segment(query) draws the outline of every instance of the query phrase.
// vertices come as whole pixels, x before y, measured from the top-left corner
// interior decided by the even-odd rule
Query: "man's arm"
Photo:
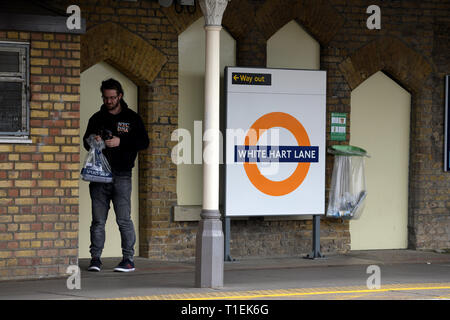
[[[84,147],[88,152],[90,149],[90,147],[86,140],[90,135],[95,134],[98,141],[98,138],[102,139],[98,136],[98,129],[95,124],[92,116],[89,120],[88,125],[86,129],[85,133],[83,137],[83,143]]]

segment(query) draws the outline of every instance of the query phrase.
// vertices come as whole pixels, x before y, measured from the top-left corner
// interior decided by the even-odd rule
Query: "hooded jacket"
[[[116,115],[109,113],[105,105],[102,105],[100,111],[96,112],[89,120],[87,128],[83,138],[84,145],[85,149],[89,151],[90,147],[85,140],[92,134],[99,135],[104,138],[105,132],[109,131],[112,135],[120,138],[120,146],[112,148],[106,147],[103,151],[114,173],[125,173],[130,172],[134,166],[138,151],[148,148],[149,144],[149,138],[141,117],[137,113],[130,109],[123,99],[120,101],[122,109],[120,113]]]

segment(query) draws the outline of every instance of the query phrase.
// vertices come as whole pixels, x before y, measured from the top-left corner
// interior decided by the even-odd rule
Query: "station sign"
[[[226,116],[225,211],[226,216],[306,215],[324,214],[325,208],[326,89],[326,71],[280,69],[227,67],[225,73],[226,89]]]
[[[271,74],[263,73],[265,74],[259,73],[247,73],[233,72],[231,78],[232,76],[232,84],[243,85],[271,85]]]

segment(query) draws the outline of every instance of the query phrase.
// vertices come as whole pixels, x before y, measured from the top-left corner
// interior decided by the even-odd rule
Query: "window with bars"
[[[28,137],[29,133],[29,112],[28,85],[28,68],[29,64],[28,45],[24,43],[0,42],[0,139],[11,137]]]

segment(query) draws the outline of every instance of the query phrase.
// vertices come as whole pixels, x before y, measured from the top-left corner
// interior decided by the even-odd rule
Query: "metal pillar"
[[[312,252],[306,256],[305,257],[305,258],[310,259],[322,258],[326,257],[320,252],[320,215],[313,215],[313,244]]]

